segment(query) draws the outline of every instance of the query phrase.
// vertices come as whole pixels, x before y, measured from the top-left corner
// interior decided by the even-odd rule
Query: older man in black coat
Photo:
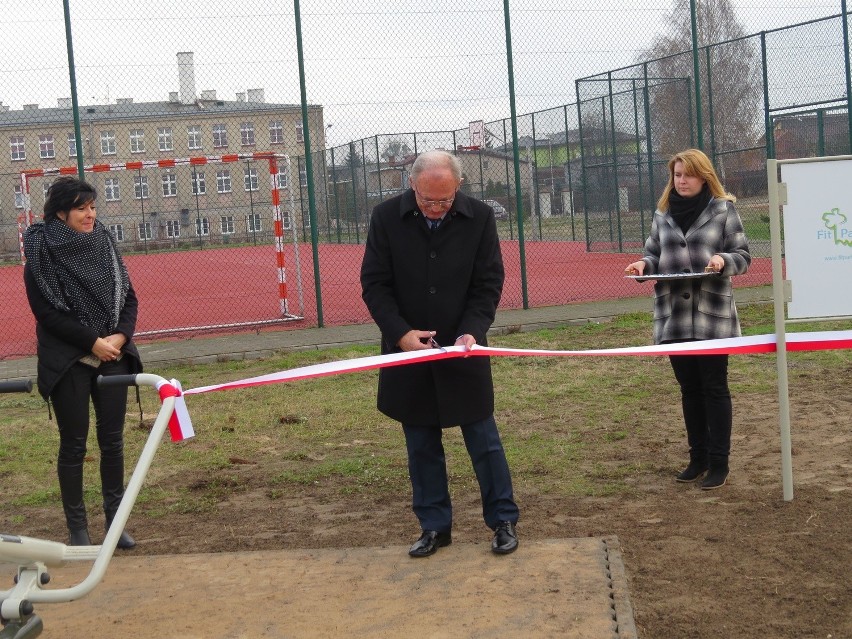
[[[445,151],[430,151],[419,156],[412,167],[409,190],[378,205],[373,212],[361,272],[362,296],[382,335],[382,354],[427,349],[445,345],[487,345],[486,334],[493,321],[502,290],[504,271],[493,211],[488,205],[458,192],[462,180],[459,160]],[[510,472],[493,415],[494,405],[493,385],[489,357],[473,357],[384,368],[379,372],[378,410],[401,423],[406,440],[414,509],[423,533],[408,553],[414,557],[428,556],[451,543],[452,512],[441,429],[459,425],[480,486],[484,520],[493,531],[492,550],[500,555],[515,551],[518,544],[515,527],[519,512],[514,500]]]

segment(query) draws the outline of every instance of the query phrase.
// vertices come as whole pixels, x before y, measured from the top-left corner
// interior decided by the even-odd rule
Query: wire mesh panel
[[[0,54],[0,224],[0,295],[20,298],[20,228],[25,225],[21,169],[158,161],[165,158],[275,153],[291,157],[292,221],[304,278],[304,323],[369,322],[357,277],[370,214],[375,204],[406,189],[414,157],[438,147],[456,153],[464,169],[464,192],[488,202],[495,210],[508,273],[502,306],[538,305],[637,294],[618,277],[620,256],[604,267],[593,252],[638,252],[666,177],[665,163],[673,151],[699,145],[710,154],[730,190],[739,196],[747,228],[757,241],[769,236],[763,170],[768,156],[849,152],[848,79],[839,0],[808,0],[781,8],[771,0],[729,1],[662,0],[630,5],[616,0],[519,0],[507,4],[475,0],[463,4],[400,2],[308,0],[284,4],[260,0],[248,6],[215,0],[199,3],[151,3],[35,0],[7,7],[0,19],[5,44]],[[263,206],[262,168],[242,160],[232,165],[230,176],[210,167],[122,175],[94,174],[103,215],[116,215],[131,199],[138,209],[112,224],[129,252],[128,260],[156,259],[159,271],[172,254],[204,259],[216,249],[241,264],[240,251],[272,247],[268,223],[218,200],[228,186],[252,207]],[[210,295],[222,300],[246,282],[207,281]],[[573,277],[587,268],[606,273],[604,280]],[[223,302],[238,322],[243,305]],[[696,23],[697,56],[692,55],[692,12]],[[154,206],[154,198],[181,204],[174,208]]]

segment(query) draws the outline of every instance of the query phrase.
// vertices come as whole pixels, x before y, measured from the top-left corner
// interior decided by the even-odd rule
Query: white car
[[[488,205],[494,210],[495,218],[499,219],[507,217],[507,212],[504,206],[495,200],[487,199],[483,202]]]

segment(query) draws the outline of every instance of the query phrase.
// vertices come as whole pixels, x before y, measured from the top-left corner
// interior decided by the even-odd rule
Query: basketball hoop
[[[485,126],[483,120],[469,122],[469,145],[468,149],[478,149],[485,143]]]

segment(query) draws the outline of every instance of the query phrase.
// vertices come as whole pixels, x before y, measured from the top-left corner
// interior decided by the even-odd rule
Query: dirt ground
[[[641,639],[726,638],[759,639],[852,638],[852,587],[850,583],[852,504],[852,398],[848,392],[851,364],[839,379],[824,380],[816,373],[801,380],[792,399],[794,499],[785,503],[782,494],[776,396],[737,398],[729,485],[713,492],[673,481],[686,456],[680,416],[674,408],[660,407],[661,437],[625,440],[621,461],[642,462],[641,471],[631,477],[632,491],[621,496],[568,499],[536,494],[515,486],[523,518],[518,526],[523,554],[525,541],[616,535],[620,544],[636,626]],[[169,515],[154,519],[132,514],[129,529],[140,543],[133,554],[398,546],[404,549],[416,536],[417,524],[409,509],[408,486],[401,486],[376,499],[335,489],[335,485],[295,486],[275,495],[266,487],[270,469],[236,462],[217,483],[239,485],[211,512],[200,515]],[[452,483],[456,513],[454,541],[488,543],[491,534],[481,523],[477,488],[466,481]],[[26,512],[28,535],[60,540],[64,536],[60,508]],[[214,478],[185,476],[182,480],[203,495]],[[216,637],[216,620],[212,618],[209,637]],[[101,531],[91,524],[96,543]]]

